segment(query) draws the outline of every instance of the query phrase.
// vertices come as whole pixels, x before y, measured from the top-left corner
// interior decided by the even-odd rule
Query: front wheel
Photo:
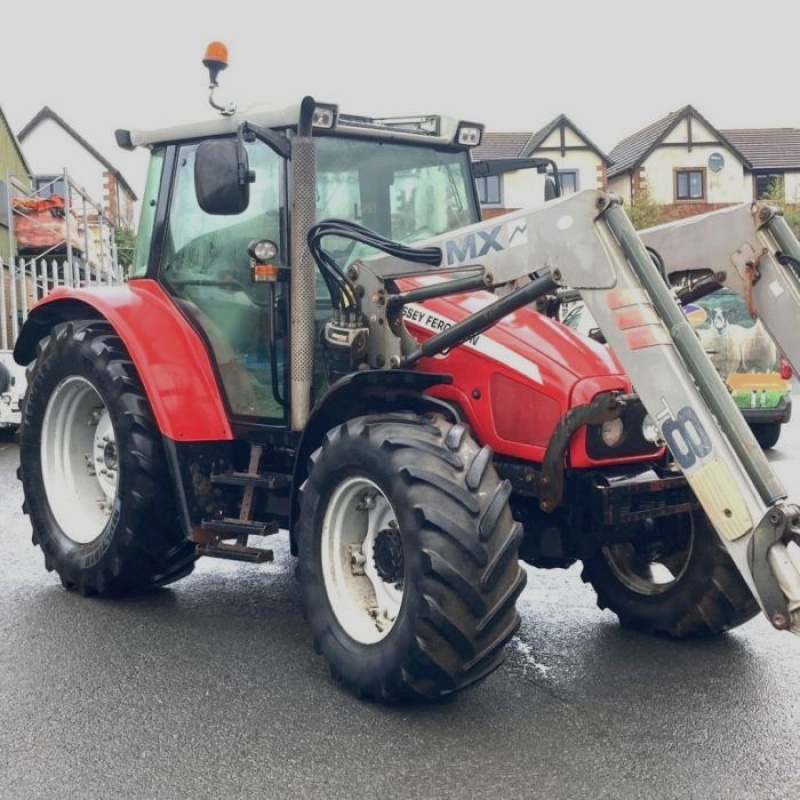
[[[676,515],[651,522],[635,541],[605,546],[585,562],[582,578],[596,589],[598,607],[614,611],[623,626],[650,633],[659,633],[678,638],[714,635],[741,625],[759,612],[757,603],[703,512],[698,511],[691,514]]]
[[[24,510],[30,515],[34,543],[42,548],[47,569],[57,571],[64,586],[88,594],[140,590],[169,583],[191,572],[196,557],[195,548],[183,535],[176,508],[164,448],[137,373],[120,339],[107,322],[59,325],[39,347],[36,360],[29,366],[20,433],[20,472],[25,498]]]
[[[498,479],[491,462],[491,451],[476,444],[462,424],[451,425],[441,418],[399,414],[356,418],[330,431],[321,447],[312,456],[309,476],[303,487],[298,535],[300,583],[317,650],[327,658],[333,676],[359,696],[389,701],[410,698],[436,699],[475,683],[493,672],[505,660],[504,646],[520,626],[515,602],[527,578],[516,558],[522,532],[508,508],[509,484]]]
[[[770,422],[768,423],[752,423],[751,429],[759,445],[764,449],[769,449],[775,446],[779,439],[781,431],[781,422]]]

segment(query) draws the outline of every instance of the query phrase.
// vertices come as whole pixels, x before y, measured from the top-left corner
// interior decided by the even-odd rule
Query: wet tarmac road
[[[504,667],[479,686],[439,705],[388,708],[355,700],[329,679],[324,661],[315,655],[299,607],[292,560],[283,541],[275,541],[275,563],[259,566],[202,559],[192,576],[152,595],[124,600],[85,599],[63,590],[55,574],[45,572],[40,552],[32,547],[16,478],[17,445],[0,440],[0,526],[4,566],[0,587],[0,799],[43,798],[115,799],[276,798],[565,798],[800,798],[800,680],[800,638],[774,631],[761,616],[736,631],[707,642],[670,642],[622,631],[611,614],[596,609],[593,592],[581,583],[578,570],[531,571],[520,605],[524,621]],[[792,497],[800,500],[800,422],[790,423],[770,458]]]

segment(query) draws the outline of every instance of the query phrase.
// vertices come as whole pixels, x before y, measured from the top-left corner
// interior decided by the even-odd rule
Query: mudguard
[[[104,318],[113,326],[125,345],[138,371],[161,433],[176,441],[216,441],[232,439],[232,434],[216,376],[204,342],[159,284],[149,279],[137,279],[123,286],[58,289],[39,302],[29,314],[14,349],[14,359],[23,366],[35,358],[37,344],[57,324],[70,320]]]

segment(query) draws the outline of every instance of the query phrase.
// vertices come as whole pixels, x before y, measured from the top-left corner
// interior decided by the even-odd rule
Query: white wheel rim
[[[43,482],[50,509],[58,525],[67,537],[78,544],[88,544],[100,537],[110,516],[117,490],[119,470],[115,432],[103,400],[91,382],[80,376],[70,376],[60,382],[49,399],[43,418],[41,448]]]
[[[322,527],[321,538],[322,571],[328,598],[338,622],[351,638],[363,644],[375,644],[387,636],[392,629],[398,616],[403,598],[402,577],[398,583],[385,580],[375,563],[375,546],[380,532],[396,531],[399,537],[399,527],[392,507],[385,495],[373,482],[361,477],[354,477],[346,480],[336,487],[328,503]]]

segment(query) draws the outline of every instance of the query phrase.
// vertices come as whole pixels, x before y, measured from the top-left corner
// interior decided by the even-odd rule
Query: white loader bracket
[[[709,269],[725,261],[732,289],[748,261],[759,255],[760,281],[751,282],[756,306],[773,314],[780,305],[781,317],[763,319],[793,364],[800,366],[800,342],[784,342],[790,321],[796,325],[800,309],[797,277],[777,261],[779,251],[800,257],[800,246],[783,219],[746,206],[704,217],[715,236],[708,237],[688,222],[651,229],[640,238],[616,196],[598,190],[588,190],[541,206],[497,217],[421,243],[441,247],[444,271],[482,271],[487,283],[497,286],[519,280],[563,285],[578,290],[629,377],[734,563],[774,627],[800,633],[800,574],[786,547],[800,535],[800,508],[786,502],[787,495],[699,341],[645,245],[654,247],[674,269]],[[367,298],[380,298],[368,311],[372,338],[370,357],[381,352],[383,364],[402,366],[418,358],[408,350],[416,346],[391,314],[392,303],[384,303],[391,279],[431,272],[388,255],[358,263],[358,274]],[[484,312],[488,327],[498,318]]]

